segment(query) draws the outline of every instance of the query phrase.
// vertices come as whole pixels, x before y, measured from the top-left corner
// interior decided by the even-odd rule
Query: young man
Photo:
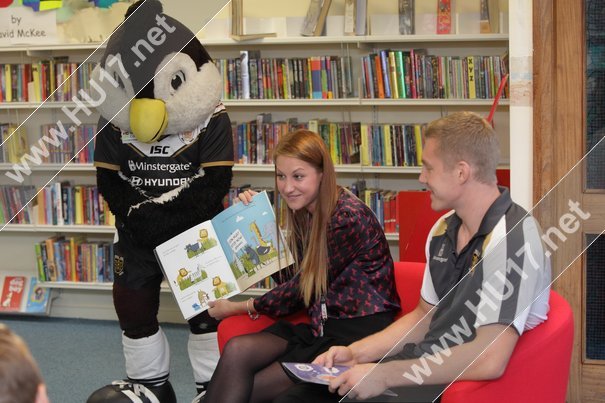
[[[0,324],[0,403],[48,403],[48,399],[45,386],[37,364],[31,355],[27,346],[23,340],[3,324]]]
[[[537,222],[522,208],[511,201],[508,189],[498,187],[495,173],[499,157],[499,147],[495,131],[484,119],[473,113],[461,112],[452,114],[432,122],[426,129],[420,180],[431,193],[431,207],[436,210],[452,210],[439,219],[432,229],[426,244],[427,263],[418,307],[382,331],[349,345],[334,347],[316,358],[315,362],[327,366],[338,364],[353,365],[352,369],[332,380],[329,389],[339,395],[361,400],[378,396],[379,402],[387,399],[382,393],[389,389],[399,394],[391,401],[403,401],[418,393],[414,398],[432,402],[453,380],[483,380],[496,379],[502,375],[520,335],[546,320],[551,273],[549,260],[545,255]],[[384,358],[389,357],[378,365],[372,364]]]

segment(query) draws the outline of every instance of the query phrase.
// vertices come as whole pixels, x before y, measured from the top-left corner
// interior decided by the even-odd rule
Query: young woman
[[[272,400],[296,384],[281,368],[281,362],[309,362],[331,346],[360,339],[384,328],[390,324],[400,307],[394,283],[392,259],[384,233],[373,212],[350,192],[336,184],[335,170],[328,151],[320,136],[308,130],[298,130],[283,137],[274,151],[276,187],[288,207],[285,219],[287,240],[295,260],[292,277],[260,297],[243,302],[220,300],[211,303],[210,315],[219,319],[236,314],[248,313],[253,319],[258,313],[279,317],[307,308],[312,323],[295,325],[285,321],[280,321],[261,332],[233,338],[226,344],[203,401],[208,403],[221,402],[263,402]],[[249,202],[254,192],[246,191],[238,196],[244,202]],[[326,386],[317,385],[328,393]]]

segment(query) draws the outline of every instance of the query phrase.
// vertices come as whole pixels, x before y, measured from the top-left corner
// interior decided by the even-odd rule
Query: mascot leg
[[[197,402],[205,393],[206,388],[211,378],[219,359],[219,351],[216,330],[219,322],[210,317],[206,311],[201,314],[193,318],[189,321],[191,332],[189,336],[188,347],[189,358],[193,369],[194,378],[198,395],[193,402]]]
[[[123,332],[122,341],[126,365],[127,380],[117,381],[94,392],[88,399],[87,403],[107,402],[116,403],[128,403],[132,402],[149,403],[176,403],[175,393],[171,385],[168,381],[169,371],[169,346],[165,335],[159,326],[156,317],[159,304],[159,288],[145,288],[133,290],[114,283],[114,302]]]

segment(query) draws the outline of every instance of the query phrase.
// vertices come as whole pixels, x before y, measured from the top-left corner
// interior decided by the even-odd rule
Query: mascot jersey
[[[187,180],[197,175],[200,169],[211,166],[233,166],[233,153],[230,121],[223,106],[219,105],[209,119],[193,131],[164,136],[161,140],[153,143],[144,143],[137,141],[131,133],[124,132],[108,123],[96,138],[95,153],[95,166],[120,171],[130,181],[131,185],[142,190],[152,197],[156,197],[187,183]]]

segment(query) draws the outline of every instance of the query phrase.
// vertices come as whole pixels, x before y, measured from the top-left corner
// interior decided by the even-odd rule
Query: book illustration
[[[23,297],[27,280],[26,276],[7,276],[5,277],[0,298],[0,311],[20,311]]]
[[[280,243],[284,246],[280,257],[276,248],[278,236],[282,236],[276,226],[274,212],[266,192],[261,192],[253,197],[252,202],[247,205],[239,203],[233,205],[210,220],[197,225],[158,246],[154,251],[171,289],[186,320],[208,308],[208,301],[234,296],[279,270],[291,264],[292,258],[283,241]]]
[[[50,296],[51,290],[43,287],[40,285],[36,277],[30,277],[30,285],[25,308],[25,312],[30,313],[47,313],[49,308]]]
[[[199,232],[199,238],[195,242],[185,245],[185,249],[187,253],[187,255],[190,259],[217,245],[217,240],[214,238],[209,238],[207,229],[202,228]]]
[[[184,267],[179,269],[177,277],[174,281],[180,290],[184,290],[200,281],[204,280],[208,277],[207,273],[203,270],[202,270],[200,265],[198,264],[196,271],[192,271],[188,270]]]

